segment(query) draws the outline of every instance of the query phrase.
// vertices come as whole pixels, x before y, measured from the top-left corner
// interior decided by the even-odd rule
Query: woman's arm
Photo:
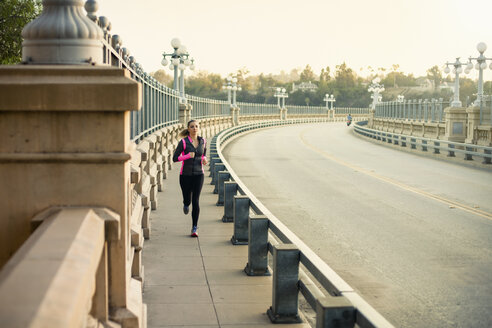
[[[182,155],[181,153],[183,153],[183,141],[180,141],[173,155],[173,162],[177,162],[186,160],[190,158],[191,158],[191,155],[189,153],[187,154]]]

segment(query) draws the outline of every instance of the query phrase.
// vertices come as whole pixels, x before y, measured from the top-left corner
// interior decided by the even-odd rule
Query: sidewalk
[[[266,313],[272,302],[272,277],[249,277],[243,271],[247,261],[247,246],[233,246],[230,241],[233,229],[231,223],[222,223],[223,207],[216,206],[217,195],[213,193],[213,187],[210,183],[209,170],[205,171],[205,180],[200,203],[201,212],[198,227],[199,238],[190,238],[191,220],[191,213],[185,216],[182,211],[182,199],[178,181],[179,173],[178,165],[174,163],[173,170],[168,172],[168,177],[164,182],[164,191],[158,194],[158,210],[151,212],[151,239],[144,242],[143,259],[145,277],[143,301],[148,305],[148,328],[185,326],[218,327],[259,327],[266,326],[273,327]],[[309,324],[274,325],[276,327],[309,328]]]

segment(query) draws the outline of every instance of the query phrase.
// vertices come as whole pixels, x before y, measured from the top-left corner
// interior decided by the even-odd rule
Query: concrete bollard
[[[214,173],[212,177],[212,181],[211,184],[213,184],[215,186],[213,192],[214,194],[218,194],[218,180],[219,172],[225,170],[225,165],[222,163],[216,163],[214,167]]]
[[[216,204],[218,206],[223,206],[224,204],[224,183],[230,179],[230,173],[227,171],[219,171],[218,174],[217,182],[216,187],[218,196],[218,200]],[[215,194],[215,189],[214,192]]]
[[[415,138],[411,138],[411,149],[418,149],[416,148],[417,144],[415,143],[417,143]]]
[[[233,197],[233,215],[234,229],[233,235],[231,239],[231,243],[235,245],[248,245],[248,221],[250,205],[250,199],[246,196],[240,195]]]
[[[248,247],[248,262],[244,270],[247,275],[252,276],[260,276],[271,275],[268,269],[268,231],[269,221],[267,217],[263,215],[254,215],[248,218],[248,238],[249,242]]]
[[[482,160],[482,164],[491,164],[491,158],[489,157],[484,157],[483,162]],[[486,149],[484,149],[484,153],[490,155],[491,153],[491,151]]]
[[[440,154],[440,149],[437,147],[440,147],[440,142],[434,142],[434,154]]]
[[[236,195],[238,187],[237,183],[233,181],[226,181],[228,182],[224,182],[224,214],[222,220],[224,222],[233,222],[233,215],[234,217],[233,206],[234,198]]]
[[[455,150],[455,145],[453,144],[448,144],[448,153],[447,157],[455,157],[455,153],[454,148]]]
[[[292,244],[273,245],[273,278],[272,301],[272,306],[268,309],[267,313],[272,323],[298,323],[302,321],[298,313],[298,300],[299,290],[298,286],[299,276],[299,261],[300,253],[298,247]]]
[[[428,151],[427,146],[427,140],[421,140],[421,144],[422,150],[423,152],[427,152]]]
[[[469,161],[473,160],[473,158],[471,154],[467,153],[465,153],[464,161],[465,160]],[[473,151],[473,148],[471,147],[465,147],[465,150],[468,151]]]
[[[216,163],[221,162],[220,158],[217,156],[213,156],[215,157],[211,157],[210,164],[209,168],[210,172],[209,176],[212,177],[213,177],[214,169]]]
[[[217,194],[217,188],[218,172],[221,171],[225,170],[225,166],[223,163],[220,162],[216,163],[215,163],[213,172],[211,184],[216,186],[213,192],[215,194]]]
[[[327,297],[316,300],[316,328],[333,328],[338,327],[347,328],[355,326],[355,310],[352,304],[344,296],[339,296],[337,297]]]

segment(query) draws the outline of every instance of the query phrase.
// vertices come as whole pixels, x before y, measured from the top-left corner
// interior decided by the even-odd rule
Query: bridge
[[[7,327],[63,327],[262,326],[285,322],[295,325],[380,327],[403,326],[489,326],[491,309],[490,202],[491,114],[478,108],[447,107],[443,101],[416,101],[384,103],[370,109],[309,107],[238,103],[236,107],[227,102],[181,94],[158,83],[123,49],[119,36],[110,34],[105,19],[98,19],[90,0],[83,14],[83,1],[46,2],[43,15],[24,29],[23,65],[0,67],[0,206],[0,320]],[[203,214],[200,239],[185,238],[188,227],[183,227],[179,204],[177,173],[170,158],[179,141],[178,133],[192,117],[200,123],[202,135],[209,140],[210,167],[202,197]],[[349,112],[357,123],[353,130],[343,124]],[[396,172],[410,162],[416,171]],[[320,198],[318,203],[310,197],[328,193],[333,199]],[[374,262],[379,256],[386,259],[373,266],[357,262]],[[438,281],[432,288],[426,288],[425,279]],[[318,172],[319,182],[305,172]],[[384,237],[394,244],[376,243]],[[394,288],[385,295],[381,286]],[[424,239],[413,239],[415,234],[425,234]],[[261,146],[278,145],[276,151]],[[429,248],[428,257],[418,258]],[[375,151],[383,158],[375,162]],[[304,210],[302,200],[311,205]],[[321,225],[321,217],[331,219]]]

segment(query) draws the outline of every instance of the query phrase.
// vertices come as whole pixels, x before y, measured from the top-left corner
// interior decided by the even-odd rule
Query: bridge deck
[[[189,238],[191,226],[191,211],[186,217],[182,212],[182,199],[178,181],[179,171],[175,165],[174,169],[168,172],[168,178],[164,184],[164,191],[158,194],[158,209],[151,213],[152,230],[150,239],[145,242],[143,254],[143,262],[145,270],[144,301],[148,307],[148,327],[194,326],[211,327],[253,326],[258,327],[272,325],[266,313],[272,302],[272,292],[271,277],[248,277],[243,270],[247,262],[247,246],[233,246],[230,241],[232,234],[232,223],[222,223],[223,207],[216,207],[217,195],[213,195],[213,187],[207,171],[201,197],[201,211],[199,225],[199,238]],[[308,328],[307,324],[287,325],[291,328],[301,327]]]

